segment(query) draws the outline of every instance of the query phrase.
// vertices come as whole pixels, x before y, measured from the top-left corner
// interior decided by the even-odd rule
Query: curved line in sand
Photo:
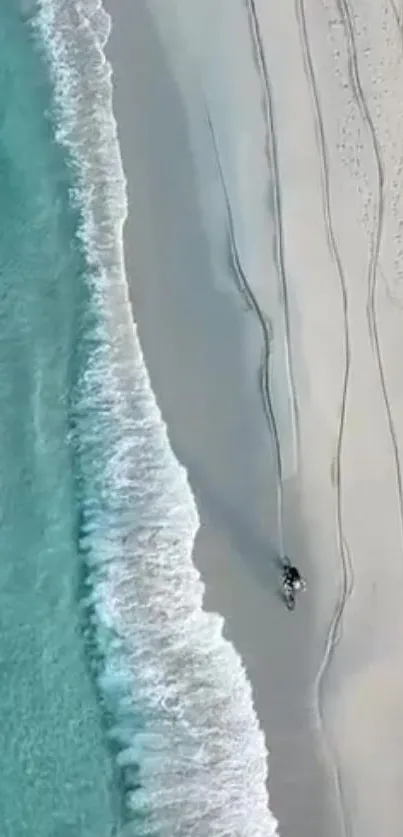
[[[320,101],[308,36],[305,12],[304,0],[295,0],[295,9],[298,26],[305,73],[311,94],[314,112],[316,137],[321,165],[321,179],[323,208],[329,251],[338,273],[342,299],[345,357],[339,424],[333,467],[334,482],[336,493],[336,521],[342,573],[340,592],[328,631],[323,658],[314,683],[315,708],[319,729],[333,774],[340,808],[344,834],[351,833],[344,797],[341,775],[335,754],[331,749],[323,715],[323,688],[335,648],[341,638],[342,618],[346,604],[354,589],[354,577],[350,553],[343,529],[341,471],[342,449],[345,426],[347,401],[351,367],[351,352],[349,328],[347,283],[333,227],[331,208],[330,179],[325,136]]]
[[[261,326],[263,338],[263,357],[259,370],[259,385],[265,416],[274,440],[277,476],[277,502],[278,532],[281,554],[283,558],[284,548],[283,509],[283,487],[281,449],[270,390],[270,361],[271,345],[273,333],[271,319],[266,319],[248,282],[242,266],[240,257],[236,242],[235,227],[228,190],[222,165],[217,141],[209,109],[205,101],[206,120],[208,124],[218,171],[223,191],[227,213],[230,250],[237,286],[247,303],[249,309],[254,310]]]
[[[267,154],[269,165],[273,172],[273,185],[274,211],[276,230],[275,240],[276,244],[277,268],[280,280],[284,313],[286,366],[289,394],[292,412],[292,422],[294,457],[294,472],[299,473],[299,459],[300,441],[298,407],[293,369],[291,343],[289,305],[287,282],[284,260],[284,242],[282,220],[281,193],[279,180],[278,159],[273,114],[273,107],[271,87],[254,0],[245,0],[252,42],[254,49],[257,69],[263,92],[263,110],[266,124]]]
[[[349,59],[353,91],[369,131],[374,153],[377,174],[378,198],[368,275],[367,318],[372,347],[377,366],[386,414],[390,438],[392,446],[398,499],[401,545],[403,551],[403,485],[399,452],[397,437],[391,404],[389,399],[382,357],[377,319],[375,294],[378,276],[379,259],[382,235],[384,208],[384,184],[385,180],[380,149],[374,123],[371,116],[366,98],[360,81],[357,56],[354,39],[353,25],[348,0],[337,0],[340,13],[347,36]]]
[[[402,35],[403,17],[403,11],[401,7],[400,12],[399,14],[399,12],[395,2],[395,0],[389,0],[389,4],[392,10],[392,13],[395,19],[396,24],[398,29],[400,30],[400,34]]]

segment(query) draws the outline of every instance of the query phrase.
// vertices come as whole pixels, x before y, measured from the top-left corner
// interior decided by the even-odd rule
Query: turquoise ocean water
[[[265,745],[252,704],[250,688],[237,654],[222,637],[222,620],[201,610],[203,587],[190,559],[198,518],[185,473],[174,457],[150,385],[131,318],[122,262],[121,231],[126,210],[124,182],[111,107],[110,71],[102,53],[110,22],[97,2],[3,0],[0,12],[0,796],[0,832],[3,837],[107,837],[241,835],[273,835],[276,824],[267,806]]]
[[[82,643],[78,602],[80,578],[77,545],[77,506],[70,435],[70,399],[76,373],[78,330],[83,299],[82,260],[74,239],[76,220],[68,206],[67,171],[61,150],[51,141],[51,128],[43,113],[50,106],[48,85],[26,25],[20,22],[16,0],[2,0],[0,18],[0,306],[0,624],[0,828],[2,837],[60,837],[109,834],[116,815],[112,771],[100,722],[101,716]]]

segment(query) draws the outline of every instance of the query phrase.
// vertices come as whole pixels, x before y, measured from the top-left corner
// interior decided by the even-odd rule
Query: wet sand
[[[309,74],[303,23],[289,3],[273,18],[264,3],[254,5],[267,64],[256,68],[243,3],[222,3],[222,18],[213,29],[214,5],[206,0],[200,20],[189,12],[176,21],[177,1],[168,16],[159,2],[108,1],[114,24],[108,48],[114,71],[115,110],[128,188],[129,214],[125,229],[126,266],[134,315],[150,376],[176,454],[187,469],[202,520],[193,556],[206,584],[205,606],[225,616],[227,634],[241,654],[253,686],[256,708],[268,743],[270,807],[287,837],[339,836],[373,837],[387,820],[388,835],[399,835],[399,742],[394,735],[402,691],[402,625],[392,607],[403,579],[395,462],[377,361],[366,318],[369,240],[363,231],[354,183],[337,156],[338,125],[332,109],[343,115],[347,107],[336,95],[331,62],[323,43],[327,20],[306,20],[321,63],[323,89],[329,96],[323,145]],[[386,336],[383,346],[396,423],[403,429],[403,406],[393,361],[400,349],[399,318],[383,291],[378,304]],[[279,561],[283,538],[285,551],[295,558],[310,583],[294,614],[288,614],[279,595]],[[264,70],[269,74],[274,112],[277,168],[266,159]],[[283,532],[278,525],[278,452],[267,406],[272,408],[280,446],[283,493]],[[259,377],[264,351],[265,330],[270,339],[270,385],[263,397]],[[234,245],[263,320],[248,304],[234,260]],[[235,225],[234,242],[209,120],[210,114]],[[283,278],[287,281],[292,381],[287,360]],[[204,59],[196,35],[198,26],[211,34]],[[379,780],[376,758],[392,766],[386,778]],[[298,414],[294,423],[291,384],[294,388]],[[380,576],[379,554],[389,556]],[[283,55],[293,62],[292,82]],[[368,176],[377,184],[372,159]],[[275,193],[281,200],[280,227]],[[375,818],[371,799],[380,802]]]

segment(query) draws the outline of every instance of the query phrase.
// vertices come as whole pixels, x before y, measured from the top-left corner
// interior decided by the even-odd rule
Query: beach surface
[[[180,2],[108,0],[113,26],[107,52],[113,68],[115,111],[128,190],[129,212],[125,228],[125,256],[133,313],[150,376],[177,457],[187,469],[202,521],[193,556],[206,585],[205,607],[225,616],[225,632],[244,660],[269,751],[269,802],[282,834],[290,837],[401,836],[403,773],[401,719],[403,700],[403,627],[401,601],[403,586],[401,452],[403,436],[403,393],[398,358],[402,355],[402,120],[396,103],[401,90],[403,45],[396,12],[383,2],[369,14],[361,3],[221,2],[219,20],[214,0]],[[308,589],[291,615],[279,597],[280,558],[284,552],[297,562],[308,581]]]

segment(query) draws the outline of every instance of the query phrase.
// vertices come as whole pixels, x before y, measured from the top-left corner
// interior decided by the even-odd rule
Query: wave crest
[[[34,25],[45,47],[55,92],[56,139],[67,148],[74,168],[75,189],[71,196],[83,219],[79,234],[86,253],[91,306],[88,332],[83,336],[89,360],[79,382],[74,421],[83,502],[80,547],[88,566],[86,608],[94,624],[99,656],[94,674],[110,717],[109,736],[114,744],[117,763],[125,782],[126,820],[120,835],[146,835],[271,837],[277,824],[269,809],[266,787],[268,754],[253,705],[251,689],[238,653],[222,636],[223,619],[202,610],[203,585],[191,557],[199,519],[185,471],[175,458],[151,386],[132,319],[124,270],[122,228],[127,212],[125,184],[112,108],[111,70],[102,50],[110,31],[110,19],[96,0],[66,4],[63,0],[41,0]]]

